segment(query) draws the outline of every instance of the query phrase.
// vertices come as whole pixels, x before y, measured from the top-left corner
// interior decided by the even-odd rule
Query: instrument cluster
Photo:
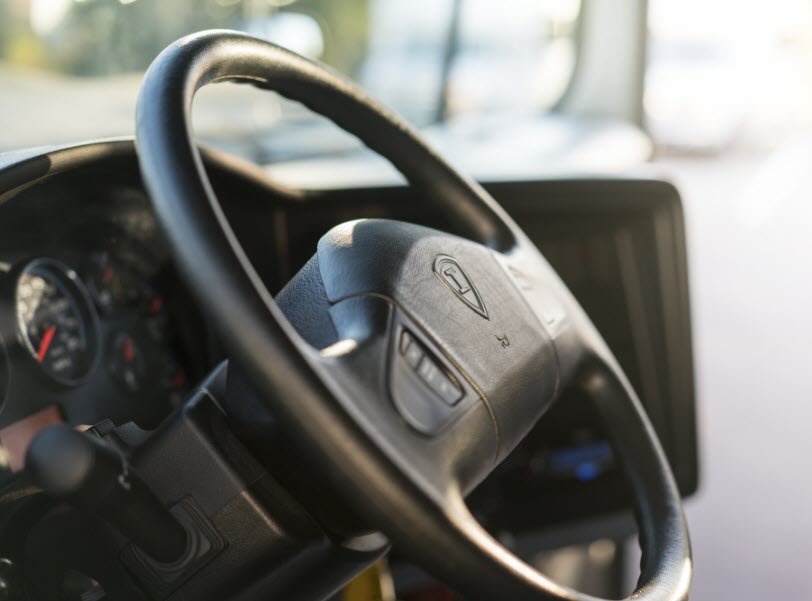
[[[75,423],[94,423],[105,418],[118,422],[135,421],[141,425],[154,426],[172,409],[181,403],[190,386],[188,362],[162,283],[176,279],[171,269],[135,241],[118,238],[112,246],[87,250],[59,251],[58,255],[27,257],[8,264],[4,294],[13,309],[0,316],[9,378],[5,397],[15,397],[17,407],[26,394],[35,405],[58,404],[67,419]]]

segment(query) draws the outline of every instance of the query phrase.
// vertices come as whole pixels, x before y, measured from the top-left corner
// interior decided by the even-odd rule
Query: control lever
[[[165,564],[179,560],[186,553],[188,538],[186,530],[137,475],[131,469],[123,454],[99,438],[79,432],[63,424],[49,427],[43,430],[33,439],[26,453],[25,467],[34,483],[50,495],[103,518],[155,560]]]

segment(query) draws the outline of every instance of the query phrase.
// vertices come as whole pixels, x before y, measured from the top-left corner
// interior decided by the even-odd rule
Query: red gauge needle
[[[50,346],[54,336],[56,332],[56,326],[50,326],[45,332],[39,346],[38,353],[38,361],[41,363],[44,359]]]
[[[151,300],[148,307],[148,312],[153,315],[155,315],[159,313],[163,305],[163,298],[159,295],[155,295]]]
[[[132,363],[135,358],[135,350],[134,345],[132,339],[128,337],[124,340],[123,349],[123,353],[124,359],[127,364]]]

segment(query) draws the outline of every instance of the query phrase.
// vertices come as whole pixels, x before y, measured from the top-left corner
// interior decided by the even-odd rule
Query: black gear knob
[[[187,533],[183,527],[138,476],[132,470],[123,454],[100,438],[79,432],[66,425],[55,425],[43,430],[33,439],[26,453],[25,467],[34,483],[50,495],[96,515],[108,522],[155,560],[165,563],[175,561],[184,554],[187,544]]]

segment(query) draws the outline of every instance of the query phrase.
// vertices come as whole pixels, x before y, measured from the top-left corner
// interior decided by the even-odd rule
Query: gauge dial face
[[[16,293],[16,310],[18,326],[26,347],[37,363],[53,378],[59,382],[67,384],[75,383],[87,376],[95,363],[98,331],[96,316],[81,282],[69,268],[53,260],[41,259],[31,263],[24,268],[17,282]]]

